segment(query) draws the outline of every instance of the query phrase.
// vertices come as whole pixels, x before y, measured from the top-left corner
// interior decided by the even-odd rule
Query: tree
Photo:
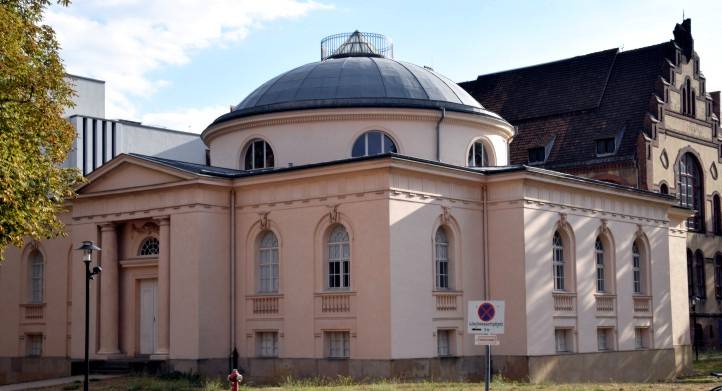
[[[41,239],[64,235],[64,227],[58,216],[65,210],[65,201],[74,197],[74,187],[83,180],[78,170],[60,167],[71,147],[75,136],[75,129],[63,116],[64,108],[72,106],[73,89],[66,83],[64,68],[58,52],[59,46],[52,28],[42,24],[43,11],[50,5],[50,0],[0,0],[0,262],[8,245],[22,246],[25,238]],[[63,0],[60,4],[67,5],[69,1]]]

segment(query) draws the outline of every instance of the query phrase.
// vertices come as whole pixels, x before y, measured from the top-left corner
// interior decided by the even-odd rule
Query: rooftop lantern
[[[381,57],[393,59],[393,44],[390,38],[380,34],[356,31],[349,33],[345,33],[335,34],[324,38],[321,42],[321,61],[333,58],[354,57]]]

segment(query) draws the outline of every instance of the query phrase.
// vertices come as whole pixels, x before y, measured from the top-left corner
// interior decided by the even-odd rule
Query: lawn
[[[708,374],[713,370],[722,370],[722,354],[702,356],[700,361],[694,363],[696,375],[668,383],[649,383],[645,384],[629,383],[550,384],[533,384],[495,380],[490,388],[495,391],[577,391],[608,391],[665,390],[698,391],[707,390],[722,383]],[[412,383],[389,381],[366,384],[354,382],[346,377],[329,380],[304,380],[290,379],[275,387],[241,387],[241,390],[250,390],[254,391],[283,389],[305,391],[356,391],[367,390],[371,391],[416,390],[474,391],[483,390],[483,384],[473,383],[420,382]],[[176,376],[172,378],[164,378],[141,376],[124,377],[92,382],[90,390],[99,391],[178,391],[182,390],[195,391],[213,391],[230,389],[227,382],[207,381],[191,376]],[[80,383],[39,389],[45,391],[82,390]]]

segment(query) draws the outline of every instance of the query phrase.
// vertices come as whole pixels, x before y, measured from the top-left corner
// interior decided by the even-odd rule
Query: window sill
[[[350,357],[325,357],[326,360],[337,361],[345,361],[350,360]]]

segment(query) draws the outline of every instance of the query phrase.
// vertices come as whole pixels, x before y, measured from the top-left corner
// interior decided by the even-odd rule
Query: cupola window
[[[252,170],[269,168],[273,168],[275,163],[274,157],[274,153],[270,145],[265,140],[259,139],[253,139],[245,149],[244,158],[244,170]]]
[[[480,141],[475,141],[472,145],[468,152],[467,162],[469,167],[484,167],[489,165],[489,161],[488,152],[485,145]]]
[[[397,153],[397,148],[390,136],[380,131],[368,131],[356,139],[352,149],[352,157],[358,157],[374,155],[386,153]]]

